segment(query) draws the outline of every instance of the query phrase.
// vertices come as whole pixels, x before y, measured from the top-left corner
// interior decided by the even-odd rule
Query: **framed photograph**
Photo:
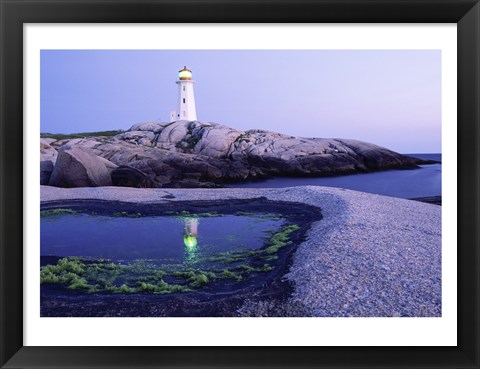
[[[479,29],[480,7],[477,1],[343,1],[176,2],[97,1],[23,2],[2,0],[1,114],[1,268],[1,331],[0,362],[1,368],[200,367],[277,368],[344,367],[425,367],[478,368],[479,291],[478,208]]]

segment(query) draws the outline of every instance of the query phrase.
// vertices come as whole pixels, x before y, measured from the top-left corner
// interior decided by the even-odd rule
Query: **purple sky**
[[[441,52],[436,50],[240,50],[42,50],[41,55],[41,132],[68,133],[121,129],[127,130],[134,123],[159,120],[168,122],[168,112],[177,108],[177,73],[185,64],[193,73],[198,120],[221,123],[240,130],[259,128],[280,132],[296,136],[352,138],[371,142],[404,153],[441,152]]]

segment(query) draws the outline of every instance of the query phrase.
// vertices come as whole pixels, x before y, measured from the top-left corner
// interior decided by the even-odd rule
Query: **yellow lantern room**
[[[185,65],[183,69],[179,71],[179,80],[191,80],[192,78],[192,71],[186,68],[186,66]]]

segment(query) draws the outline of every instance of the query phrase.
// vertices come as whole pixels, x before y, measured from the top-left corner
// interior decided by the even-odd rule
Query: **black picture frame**
[[[0,142],[0,346],[0,367],[6,368],[299,368],[479,368],[479,225],[479,199],[480,53],[480,6],[477,0],[285,0],[234,1],[218,0],[120,0],[116,1],[108,0],[0,0],[1,31]],[[266,341],[264,347],[108,347],[108,341],[105,347],[37,347],[23,346],[23,192],[23,132],[29,128],[23,126],[23,24],[28,23],[146,23],[174,22],[201,23],[391,23],[457,23],[458,31],[458,345],[454,347],[270,347]]]

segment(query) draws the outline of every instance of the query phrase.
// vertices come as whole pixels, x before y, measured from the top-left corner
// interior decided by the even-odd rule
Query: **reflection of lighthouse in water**
[[[187,251],[193,251],[195,250],[197,245],[198,227],[199,222],[198,218],[185,218],[184,221],[184,244],[187,249]]]

